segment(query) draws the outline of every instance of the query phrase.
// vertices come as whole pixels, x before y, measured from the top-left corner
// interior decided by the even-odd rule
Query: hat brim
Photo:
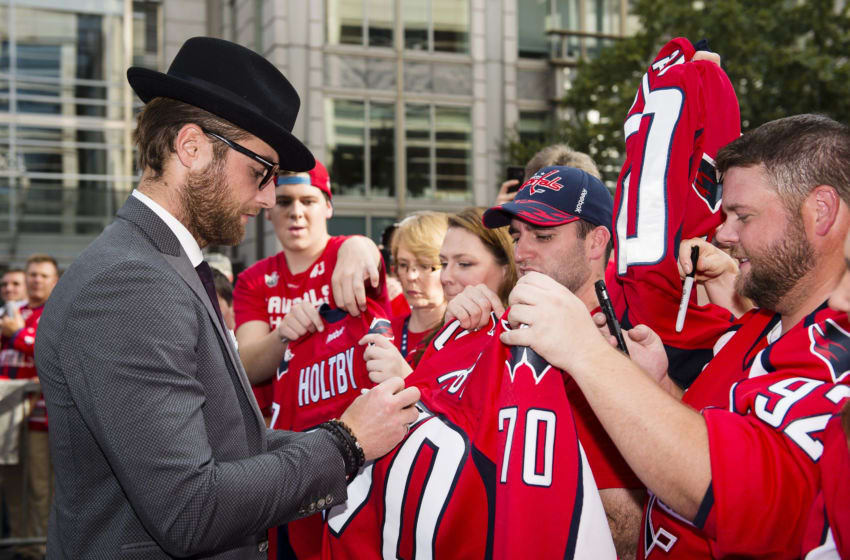
[[[142,101],[146,103],[156,97],[165,97],[175,99],[196,106],[224,119],[256,136],[270,145],[278,155],[280,168],[289,171],[310,171],[315,165],[315,160],[309,149],[287,130],[278,123],[268,118],[257,108],[215,84],[206,83],[202,86],[195,80],[191,81],[175,76],[139,67],[130,67],[127,72],[127,78],[131,86]]]
[[[496,228],[509,225],[512,219],[517,218],[536,226],[543,227],[554,227],[576,221],[579,217],[563,212],[545,203],[531,200],[522,200],[504,203],[486,210],[481,218],[486,228]]]

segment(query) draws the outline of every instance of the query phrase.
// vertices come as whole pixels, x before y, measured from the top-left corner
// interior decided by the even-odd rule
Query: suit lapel
[[[119,211],[118,216],[133,222],[147,235],[160,251],[163,257],[187,284],[201,301],[207,311],[208,316],[221,340],[241,386],[247,397],[249,403],[255,404],[251,407],[258,422],[265,427],[265,422],[256,403],[250,384],[230,335],[226,332],[220,321],[200,278],[173,232],[152,210],[139,200],[131,196]]]

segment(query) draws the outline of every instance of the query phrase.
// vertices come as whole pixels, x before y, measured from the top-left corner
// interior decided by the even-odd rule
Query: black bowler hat
[[[228,121],[263,140],[277,152],[281,169],[291,171],[310,171],[316,164],[310,151],[291,133],[300,105],[299,96],[291,84],[275,66],[254,51],[228,41],[206,37],[194,37],[184,43],[166,74],[141,67],[130,67],[127,72],[128,82],[145,104],[155,97],[172,98],[203,109]]]

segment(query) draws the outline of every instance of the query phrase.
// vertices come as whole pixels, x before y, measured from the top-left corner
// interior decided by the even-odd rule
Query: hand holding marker
[[[616,317],[609,295],[608,295],[604,280],[597,280],[595,284],[596,295],[602,311],[604,313],[610,333],[616,338],[618,347],[624,354],[629,355],[623,336],[620,325]]]

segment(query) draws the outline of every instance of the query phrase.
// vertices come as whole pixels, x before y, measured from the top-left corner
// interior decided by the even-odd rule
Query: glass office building
[[[33,251],[54,253],[65,266],[110,221],[137,181],[131,138],[134,113],[140,105],[125,81],[126,66],[140,65],[164,71],[184,40],[195,35],[212,35],[235,41],[263,54],[281,69],[300,93],[303,102],[294,131],[329,168],[335,195],[332,233],[362,233],[376,238],[387,224],[410,212],[423,209],[456,210],[471,204],[490,205],[504,174],[502,148],[507,130],[518,130],[521,138],[539,135],[548,120],[557,117],[554,107],[576,61],[632,29],[624,0],[0,0],[0,147],[0,265],[19,264]],[[228,251],[238,264],[247,265],[280,249],[269,224],[257,219],[242,246]]]

